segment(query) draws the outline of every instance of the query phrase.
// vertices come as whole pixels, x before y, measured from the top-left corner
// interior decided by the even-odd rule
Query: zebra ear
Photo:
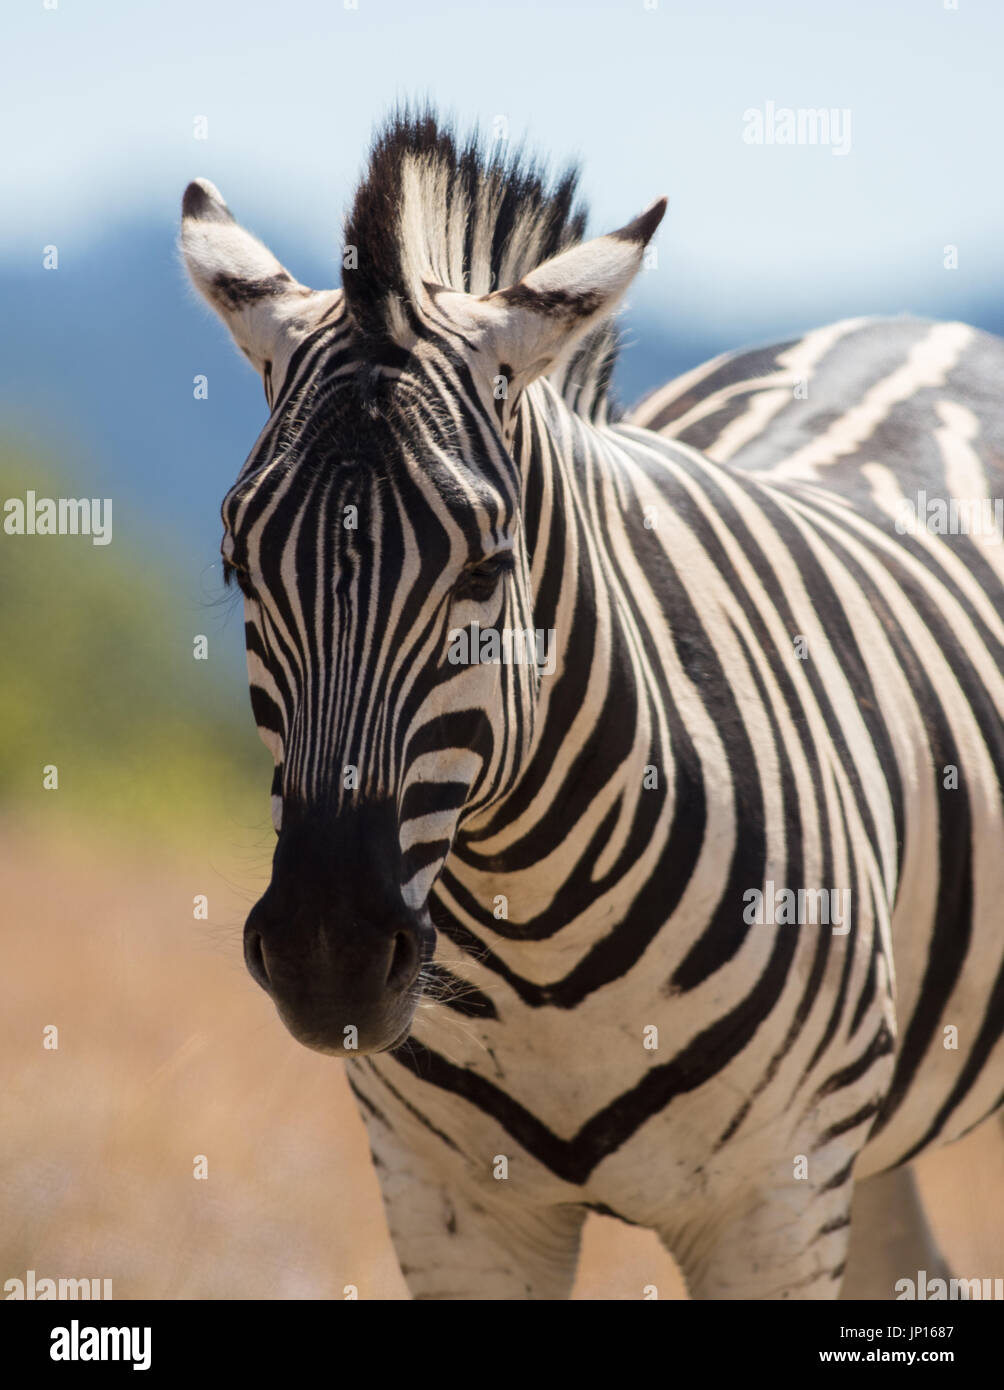
[[[487,324],[500,362],[508,365],[520,388],[548,371],[599,321],[609,316],[641,266],[644,249],[659,225],[668,202],[663,197],[618,231],[574,246],[540,265],[512,287],[491,293],[477,302],[488,312]]]
[[[183,197],[180,245],[186,266],[194,286],[225,322],[236,343],[260,373],[289,353],[290,320],[303,311],[305,299],[315,293],[297,282],[261,242],[237,223],[216,187],[209,180],[200,179],[190,183]]]

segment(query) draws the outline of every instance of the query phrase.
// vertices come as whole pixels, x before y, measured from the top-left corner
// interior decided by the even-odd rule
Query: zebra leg
[[[462,1187],[432,1177],[414,1155],[398,1155],[395,1162],[384,1153],[376,1165],[391,1237],[408,1290],[415,1300],[533,1300],[568,1299],[574,1282],[585,1209],[573,1205],[532,1208],[515,1201],[487,1203]]]
[[[363,1112],[392,1242],[408,1289],[414,1299],[487,1300],[568,1299],[573,1285],[586,1209],[576,1204],[534,1205],[524,1201],[508,1180],[496,1183],[486,1168],[483,1182],[475,1183],[465,1162],[444,1144],[436,1153],[434,1166],[423,1148],[409,1144],[377,1109],[363,1104]]]
[[[705,1300],[824,1300],[837,1298],[843,1277],[849,1239],[852,1188],[851,1161],[833,1158],[816,1183],[788,1176],[778,1179],[776,1175],[737,1193],[726,1183],[704,1194],[699,1206],[690,1210],[674,1230],[660,1230],[659,1236],[682,1270],[691,1298]]]
[[[949,1278],[948,1267],[931,1232],[920,1199],[915,1176],[909,1165],[869,1177],[856,1185],[853,1199],[851,1236],[846,1272],[841,1295],[842,1299],[895,1300],[895,1281],[906,1277],[916,1280],[921,1269],[927,1271],[928,1277]]]

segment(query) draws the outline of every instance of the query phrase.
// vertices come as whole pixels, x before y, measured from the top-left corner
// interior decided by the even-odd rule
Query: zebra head
[[[537,446],[530,383],[567,371],[570,360],[602,372],[611,346],[609,318],[666,206],[661,202],[619,232],[582,243],[583,215],[572,211],[573,174],[548,192],[535,171],[459,149],[430,119],[401,118],[379,138],[347,225],[342,291],[315,292],[297,283],[261,243],[237,224],[213,185],[198,180],[184,194],[182,248],[190,275],[262,377],[271,416],[222,507],[224,570],[244,593],[248,668],[254,717],[275,762],[272,805],[278,839],[269,887],[248,917],[244,935],[246,964],[297,1039],[327,1053],[386,1051],[406,1040],[435,946],[429,895],[456,843],[495,822],[532,754],[542,673],[531,655],[539,585],[526,515],[526,457]],[[502,635],[502,661],[471,660],[485,630]]]

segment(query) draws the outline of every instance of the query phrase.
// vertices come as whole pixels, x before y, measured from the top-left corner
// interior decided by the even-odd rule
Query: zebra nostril
[[[399,930],[395,935],[393,952],[385,983],[388,988],[401,989],[410,984],[417,968],[419,952],[414,933]]]
[[[264,957],[261,934],[252,929],[245,932],[245,961],[248,969],[252,976],[263,989],[269,992],[271,983]]]

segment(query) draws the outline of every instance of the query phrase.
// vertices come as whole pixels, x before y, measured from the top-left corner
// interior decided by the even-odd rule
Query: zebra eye
[[[222,559],[224,586],[229,587],[234,581],[246,598],[254,599],[256,595],[247,570],[224,555]]]
[[[511,551],[503,551],[490,556],[465,570],[456,587],[457,596],[467,600],[485,601],[494,594],[503,575],[514,572],[515,560]]]

